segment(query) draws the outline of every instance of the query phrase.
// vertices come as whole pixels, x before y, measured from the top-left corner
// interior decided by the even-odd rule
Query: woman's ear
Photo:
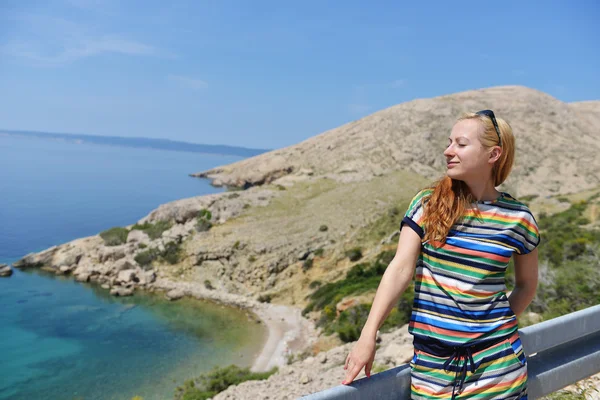
[[[496,147],[493,147],[489,154],[489,158],[488,162],[491,163],[493,163],[497,161],[500,157],[502,153],[502,149],[498,146],[494,146]]]

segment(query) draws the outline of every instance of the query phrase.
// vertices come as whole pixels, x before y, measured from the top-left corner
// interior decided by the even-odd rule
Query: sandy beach
[[[254,371],[266,371],[276,366],[280,367],[287,364],[287,355],[305,349],[317,337],[313,325],[301,316],[301,310],[287,306],[259,303],[251,309],[261,318],[268,330],[268,338],[261,352],[254,362],[252,369]]]
[[[254,361],[251,370],[258,372],[267,371],[276,366],[280,367],[287,364],[287,355],[304,349],[316,340],[317,334],[314,323],[302,317],[300,309],[283,305],[279,305],[259,302],[244,296],[221,292],[216,290],[208,290],[197,283],[183,282],[176,282],[159,278],[155,284],[155,288],[165,290],[167,295],[186,296],[190,296],[203,300],[208,300],[231,306],[238,307],[253,312],[264,323],[267,330],[267,339],[261,351]]]

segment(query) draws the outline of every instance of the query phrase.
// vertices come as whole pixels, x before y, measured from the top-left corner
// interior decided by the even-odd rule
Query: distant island
[[[164,139],[159,139],[132,137],[103,136],[76,134],[55,133],[34,131],[4,130],[0,129],[0,135],[33,137],[44,139],[56,139],[79,143],[88,143],[106,145],[167,150],[192,152],[225,155],[231,155],[243,157],[250,157],[271,151],[273,149],[256,149],[224,145],[216,145],[200,144]]]

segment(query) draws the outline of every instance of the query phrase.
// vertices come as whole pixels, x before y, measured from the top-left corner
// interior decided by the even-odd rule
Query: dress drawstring
[[[443,367],[445,371],[450,371],[450,367],[455,359],[457,361],[456,370],[453,386],[452,395],[452,400],[454,400],[456,395],[462,392],[468,369],[473,373],[475,372],[475,366],[470,347],[454,346],[452,355],[446,360]],[[462,366],[458,367],[462,359],[463,363]],[[460,372],[460,379],[457,379],[459,374]],[[457,384],[458,386],[458,392],[456,392]]]
[[[474,374],[477,368],[473,358],[473,354],[482,351],[502,342],[510,338],[507,336],[503,336],[484,341],[473,342],[460,345],[453,345],[444,343],[429,337],[415,336],[413,343],[415,349],[420,350],[428,354],[443,358],[447,358],[443,365],[444,371],[448,372],[452,370],[454,363],[456,370],[453,384],[451,400],[455,400],[458,395],[462,392],[468,371]]]

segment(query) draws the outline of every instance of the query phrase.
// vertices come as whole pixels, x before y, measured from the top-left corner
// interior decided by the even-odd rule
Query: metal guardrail
[[[600,304],[586,309],[520,329],[519,333],[528,361],[528,398],[533,399],[541,397],[600,372]],[[405,364],[369,377],[356,380],[349,385],[341,385],[303,397],[304,400],[360,400],[364,399],[393,400],[410,399],[410,366]]]

